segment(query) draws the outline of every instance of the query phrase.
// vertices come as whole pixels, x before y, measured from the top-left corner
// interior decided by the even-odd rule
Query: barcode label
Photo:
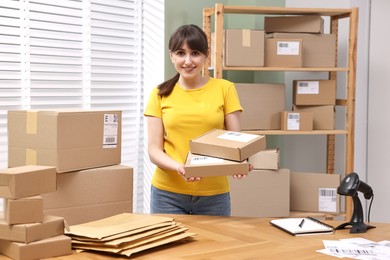
[[[194,165],[211,164],[219,164],[223,163],[224,160],[220,158],[211,157],[205,156],[196,156],[192,158],[191,157],[190,165]]]
[[[299,120],[299,114],[290,114],[292,113],[288,114],[288,119],[291,120]]]
[[[218,136],[217,137],[217,138],[234,141],[242,142],[246,143],[251,141],[257,138],[259,136],[257,135],[238,132],[237,132],[228,131]]]
[[[318,192],[319,202],[319,211],[330,212],[336,212],[337,206],[337,193],[336,188],[319,188]]]
[[[300,53],[300,42],[292,41],[284,42],[286,41],[278,41],[277,44],[277,51],[276,49],[277,55],[299,55]]]
[[[297,93],[300,94],[319,94],[319,81],[299,81],[297,84]]]
[[[299,130],[300,128],[300,114],[298,113],[288,113],[287,116],[287,130]]]
[[[119,118],[119,114],[105,114],[104,117],[104,122],[103,143],[103,148],[116,148],[118,143],[118,139],[117,141],[118,136]]]
[[[372,250],[368,249],[355,249],[337,248],[326,248],[332,253],[339,254],[356,255],[373,255],[377,254]]]

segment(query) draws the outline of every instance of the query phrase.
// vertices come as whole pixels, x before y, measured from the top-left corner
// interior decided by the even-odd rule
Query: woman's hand
[[[176,169],[177,173],[184,178],[187,182],[192,182],[199,181],[203,178],[199,177],[194,177],[186,178],[185,176],[185,172],[184,165],[178,165]]]
[[[246,174],[237,174],[233,175],[233,178],[236,179],[242,179],[246,177],[248,175]],[[253,170],[254,168],[252,164],[250,164],[248,165],[249,169],[249,172]]]

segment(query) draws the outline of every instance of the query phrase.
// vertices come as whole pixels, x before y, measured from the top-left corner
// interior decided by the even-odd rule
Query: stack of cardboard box
[[[64,217],[69,226],[87,222],[126,212],[132,212],[133,186],[133,168],[121,164],[121,128],[122,124],[121,111],[61,110],[50,111],[46,110],[35,111],[18,110],[8,112],[8,145],[9,149],[8,164],[9,168],[27,165],[42,165],[54,167],[57,175],[57,191],[42,195],[44,214]]]
[[[71,254],[71,238],[64,235],[64,218],[56,216],[44,215],[42,194],[56,191],[56,172],[54,167],[30,165],[10,168],[0,171],[0,197],[4,198],[4,208],[3,215],[0,219],[0,253],[10,257],[13,259],[22,260],[39,259],[64,255]]]

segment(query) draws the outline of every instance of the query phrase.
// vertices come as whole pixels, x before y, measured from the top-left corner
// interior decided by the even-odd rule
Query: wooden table
[[[390,240],[390,224],[380,223],[370,223],[377,227],[369,230],[367,233],[355,234],[350,234],[348,230],[337,230],[335,234],[329,235],[318,235],[294,237],[268,224],[270,219],[260,218],[221,217],[183,215],[169,215],[189,229],[189,231],[197,233],[197,236],[191,241],[162,246],[157,248],[133,255],[130,259],[145,259],[150,260],[159,259],[168,260],[181,259],[186,260],[211,259],[215,260],[250,259],[298,259],[302,260],[309,259],[338,259],[315,251],[324,248],[322,240],[337,240],[342,238],[361,237],[377,242],[384,240]],[[84,252],[55,258],[49,258],[52,260],[100,260],[129,259],[125,257],[117,257],[96,253],[90,253]],[[342,223],[335,221],[323,221],[336,226]],[[0,256],[0,260],[10,259],[4,256]]]

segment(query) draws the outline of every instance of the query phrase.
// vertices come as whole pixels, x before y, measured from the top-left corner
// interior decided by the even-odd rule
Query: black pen
[[[299,225],[299,226],[301,229],[305,221],[305,219],[302,219],[302,220]]]

